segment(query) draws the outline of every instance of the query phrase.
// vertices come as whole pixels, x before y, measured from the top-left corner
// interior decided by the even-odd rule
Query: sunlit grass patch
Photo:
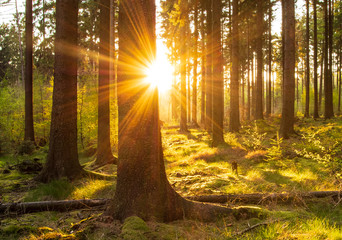
[[[108,198],[112,198],[114,195],[115,190],[115,186],[114,182],[110,181],[102,180],[86,180],[88,181],[83,181],[76,186],[72,192],[70,198],[75,199],[89,199]]]

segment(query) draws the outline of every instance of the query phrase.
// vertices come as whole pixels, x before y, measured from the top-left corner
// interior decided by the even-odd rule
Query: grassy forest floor
[[[191,129],[188,134],[180,134],[176,128],[164,126],[162,133],[166,170],[172,186],[183,196],[235,193],[275,193],[290,192],[295,193],[313,191],[342,190],[342,119],[322,120],[302,119],[297,121],[296,126],[297,135],[288,140],[281,139],[277,134],[280,119],[274,118],[263,121],[251,122],[248,126],[244,126],[238,134],[225,133],[226,145],[211,149],[209,134],[199,129]],[[231,217],[222,218],[212,223],[185,220],[168,223],[145,222],[136,217],[128,218],[123,224],[117,221],[109,222],[107,218],[101,216],[103,209],[99,208],[73,211],[61,213],[57,212],[44,212],[21,215],[10,214],[0,215],[0,239],[342,239],[342,200],[329,198],[305,200],[299,198],[289,204],[282,204],[275,202],[262,203],[256,207],[263,209],[265,213],[258,218],[253,218],[236,220]],[[17,170],[6,170],[11,166],[28,159],[46,159],[47,147],[38,150],[32,155],[4,155],[0,157],[0,191],[2,203],[25,201],[45,201],[49,200],[111,198],[115,190],[115,181],[90,179],[81,179],[71,183],[65,180],[54,181],[48,184],[41,184],[34,181],[35,173],[25,174]],[[80,153],[80,161],[89,171],[94,158],[84,156]],[[116,167],[111,165],[100,168],[97,172],[116,175]],[[236,161],[238,165],[238,175],[231,170],[231,161]],[[230,201],[226,206],[233,207],[237,205]]]

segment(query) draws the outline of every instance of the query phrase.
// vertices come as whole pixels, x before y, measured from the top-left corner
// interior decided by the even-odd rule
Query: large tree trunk
[[[332,55],[331,57],[332,51],[332,27],[331,4],[331,0],[324,1],[325,23],[325,66],[324,83],[325,103],[325,107],[324,116],[326,119],[331,118],[334,116],[333,107],[333,97],[332,74]]]
[[[203,0],[201,2],[201,48],[202,46],[201,53],[201,101],[201,123],[204,127],[206,119],[206,107],[205,109],[206,101],[206,75],[206,67],[205,42],[206,38],[205,31],[205,23],[204,25],[205,19],[205,13],[204,15],[205,7],[204,5]]]
[[[280,130],[280,133],[283,138],[288,138],[290,134],[294,133],[294,113],[295,91],[295,15],[294,0],[287,0],[282,2],[283,3],[282,8],[284,9],[283,13],[285,13],[283,25],[284,25],[284,46],[283,57],[284,61],[283,66],[283,79],[282,114]]]
[[[240,70],[239,45],[239,0],[233,0],[232,31],[232,51],[231,49],[232,55],[232,68],[231,66],[232,71],[231,75],[230,107],[230,120],[229,129],[231,132],[235,132],[239,131],[240,126],[239,105],[239,92]]]
[[[257,9],[256,20],[257,24],[256,35],[256,44],[257,66],[257,71],[256,88],[255,117],[255,119],[263,119],[263,49],[262,51],[263,43],[263,22],[264,24],[263,15],[263,0],[258,0],[257,3]]]
[[[97,151],[97,158],[95,164],[98,165],[103,165],[109,163],[116,163],[116,160],[113,155],[111,150],[110,135],[110,104],[109,100],[110,92],[110,83],[109,79],[110,75],[110,27],[110,1],[106,0],[100,0],[100,34],[99,57],[99,65],[98,88],[98,128]]]
[[[213,86],[212,90],[213,100],[213,110],[212,140],[213,146],[217,146],[220,144],[224,143],[223,132],[224,103],[223,63],[222,49],[221,34],[221,23],[222,1],[220,0],[213,0],[213,54]]]
[[[50,139],[49,151],[46,163],[38,179],[45,182],[65,177],[71,180],[83,172],[78,160],[77,145],[77,60],[78,56],[77,37],[78,0],[57,0],[56,7],[56,26],[55,49],[55,65],[54,78],[53,101],[51,118]]]
[[[317,70],[318,66],[317,61],[318,54],[317,53],[318,49],[317,42],[317,5],[316,0],[313,0],[314,21],[314,80],[313,78],[314,84],[314,113],[313,115],[315,119],[319,118],[318,103],[318,81]]]
[[[272,105],[272,62],[272,13],[273,11],[272,10],[273,4],[271,0],[269,2],[269,11],[268,22],[269,26],[268,35],[268,54],[269,52],[268,61],[268,68],[269,66],[268,73],[268,84],[267,91],[266,110],[266,114],[268,117],[271,113]]]
[[[304,117],[308,118],[310,115],[309,111],[310,109],[310,38],[309,19],[309,0],[306,0],[306,59],[305,66],[306,64],[305,74],[306,78],[305,85],[305,110]]]
[[[187,56],[186,43],[187,35],[185,22],[186,16],[186,6],[184,1],[182,1],[181,6],[181,13],[182,17],[181,17],[184,22],[183,26],[180,27],[181,42],[180,57],[180,70],[181,80],[180,101],[181,112],[180,117],[180,131],[182,132],[186,132],[188,131],[187,124],[187,89],[186,87],[187,83],[186,79],[187,71],[186,65],[187,67],[187,59],[186,61]]]
[[[199,0],[195,0],[194,13],[194,28],[195,26],[194,33],[194,61],[193,66],[194,64],[193,73],[192,93],[192,122],[194,126],[198,126],[197,119],[197,94],[198,70],[197,72],[198,64],[198,13],[199,5],[198,7]]]
[[[212,129],[212,107],[213,109],[212,102],[212,79],[213,71],[212,66],[213,56],[212,52],[213,38],[212,16],[212,1],[214,0],[207,0],[206,3],[206,8],[207,16],[206,22],[207,26],[206,27],[207,33],[206,54],[206,125],[205,123],[206,128],[210,133]]]
[[[25,91],[25,134],[24,139],[30,141],[35,142],[34,134],[33,113],[33,40],[32,42],[33,34],[32,9],[32,0],[26,0],[26,17],[25,30],[26,34],[25,35],[25,42],[26,46],[25,51]]]

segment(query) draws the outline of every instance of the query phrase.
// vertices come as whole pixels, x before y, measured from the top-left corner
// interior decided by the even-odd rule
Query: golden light
[[[171,89],[172,85],[173,68],[172,67],[169,63],[170,62],[159,60],[158,59],[148,67],[145,71],[146,77],[146,81],[153,87],[157,87],[160,93],[166,92]]]

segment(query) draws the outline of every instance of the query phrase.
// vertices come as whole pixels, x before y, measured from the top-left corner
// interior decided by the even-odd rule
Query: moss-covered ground
[[[235,193],[305,192],[309,191],[342,190],[342,119],[324,120],[301,119],[296,124],[296,135],[287,140],[280,138],[277,134],[280,119],[272,118],[264,121],[252,122],[244,126],[239,133],[225,133],[226,144],[212,149],[210,137],[206,132],[200,129],[190,129],[189,134],[180,134],[176,128],[165,127],[162,131],[165,163],[168,177],[173,187],[183,196]],[[64,213],[46,212],[22,215],[0,215],[0,239],[342,239],[342,200],[327,198],[323,199],[299,200],[290,204],[281,204],[274,202],[269,202],[259,206],[269,212],[266,217],[236,220],[232,217],[220,218],[216,222],[206,223],[189,220],[184,220],[168,223],[146,222],[136,217],[129,218],[123,223],[102,216],[103,209],[86,209]],[[0,189],[1,203],[24,201],[37,201],[92,198],[111,198],[115,191],[115,180],[82,179],[72,182],[60,180],[45,184],[38,183],[33,180],[36,174],[24,174],[15,169],[7,171],[10,167],[22,161],[35,158],[42,162],[46,159],[47,148],[40,148],[31,155],[5,155],[0,157]],[[90,171],[93,158],[84,156],[80,152],[80,162]],[[116,166],[108,166],[95,170],[101,173],[116,175]],[[238,174],[232,171],[231,164],[234,160],[238,165]]]

